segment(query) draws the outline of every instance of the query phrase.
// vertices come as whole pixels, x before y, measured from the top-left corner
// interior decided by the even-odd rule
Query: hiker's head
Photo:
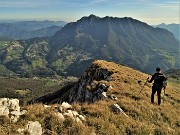
[[[158,66],[156,69],[156,73],[157,71],[159,73],[161,70]]]

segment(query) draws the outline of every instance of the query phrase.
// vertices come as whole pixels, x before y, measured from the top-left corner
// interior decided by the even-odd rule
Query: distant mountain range
[[[67,22],[59,21],[49,21],[45,20],[47,21],[26,21],[14,22],[10,23],[2,22],[0,24],[0,35],[1,37],[5,37],[17,39],[27,39],[31,38],[38,37],[52,36],[63,27],[66,23]]]
[[[161,23],[163,24],[155,25],[155,27],[163,28],[168,30],[173,33],[176,38],[180,41],[180,24],[169,24]]]
[[[101,18],[91,14],[90,16],[82,18],[76,22],[66,24],[65,26],[52,37],[36,38],[32,39],[15,41],[11,42],[7,41],[1,41],[0,46],[0,64],[7,68],[7,69],[23,76],[27,76],[28,77],[33,75],[44,76],[49,76],[57,74],[62,75],[67,75],[80,76],[91,62],[97,59],[101,59],[109,61],[112,61],[129,66],[147,73],[153,73],[155,68],[159,65],[164,70],[172,68],[178,68],[179,64],[179,42],[172,33],[167,30],[159,28],[155,28],[132,18],[118,18],[108,17]]]

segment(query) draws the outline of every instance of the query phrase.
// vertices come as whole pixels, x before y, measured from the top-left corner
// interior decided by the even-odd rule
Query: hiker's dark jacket
[[[153,86],[152,87],[151,102],[154,103],[154,96],[157,91],[158,99],[158,105],[162,104],[161,103],[161,91],[164,86],[163,87],[164,82],[166,79],[166,77],[161,73],[155,73],[150,80],[151,81],[147,81],[150,83],[154,80]]]
[[[163,84],[164,79],[165,81],[165,76],[161,73],[155,73],[150,80],[151,81],[147,81],[150,83],[154,80],[153,86],[157,87],[162,88]],[[161,78],[163,79],[159,82],[156,81],[156,78],[159,76],[163,77]]]
[[[161,73],[155,73],[149,81],[149,83],[153,83],[152,82],[156,77],[158,75],[164,75]]]

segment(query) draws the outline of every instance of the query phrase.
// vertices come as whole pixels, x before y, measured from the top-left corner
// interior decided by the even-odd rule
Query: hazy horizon
[[[0,23],[11,23],[25,21],[52,21],[56,22],[61,21],[67,23],[71,23],[63,20],[57,20],[43,19],[0,19]],[[158,25],[163,24],[167,25],[174,24],[179,24],[180,26],[180,23],[165,23],[163,22],[155,24],[149,24],[147,22],[139,20],[140,21],[146,23],[149,25]],[[76,20],[70,22],[75,22],[82,18],[83,17],[87,17],[91,15],[86,15],[88,16],[83,16],[80,18]],[[108,16],[111,17],[115,17],[117,16]],[[119,18],[125,18],[123,17],[117,17]],[[134,19],[138,20],[139,19],[133,18]],[[102,16],[101,18],[103,18]],[[130,18],[132,18],[131,16]]]
[[[54,1],[48,0],[15,0],[17,1],[11,0],[0,0],[0,20],[48,20],[57,21],[74,22],[78,20],[84,16],[88,16],[91,14],[101,17],[109,16],[122,18],[125,17],[131,17],[140,21],[145,22],[150,25],[159,24],[163,23],[168,24],[174,23],[179,24],[180,20],[179,19],[179,0],[170,0],[172,1],[166,0],[127,0],[129,1],[123,0],[84,0],[52,0]]]

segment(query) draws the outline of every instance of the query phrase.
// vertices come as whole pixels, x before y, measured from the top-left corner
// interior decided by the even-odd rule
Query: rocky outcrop
[[[72,106],[66,102],[64,102],[59,106],[54,106],[53,109],[55,113],[56,116],[63,121],[67,118],[70,118],[77,122],[82,124],[85,120],[86,122],[85,116],[82,115],[77,112],[78,111],[73,110]]]
[[[9,118],[11,122],[15,123],[16,122],[17,122],[20,116],[26,113],[26,110],[22,110],[22,111],[20,110],[19,101],[18,99],[1,98],[0,98],[0,116],[5,116]]]
[[[59,99],[60,102],[65,101],[67,101],[71,103],[76,102],[86,102],[91,103],[98,100],[103,99],[107,97],[105,91],[106,93],[111,86],[109,86],[101,82],[101,81],[108,82],[111,78],[111,74],[112,76],[113,72],[99,66],[95,61],[85,72],[81,77],[77,83],[65,94]]]
[[[70,119],[78,124],[82,124],[83,125],[86,121],[86,116],[79,113],[68,103],[66,102],[61,103],[63,104],[47,105],[43,105],[41,109],[41,111],[51,112],[50,113],[49,115],[53,115],[54,118],[59,121],[63,122],[68,119]],[[21,134],[28,134],[33,135],[50,134],[52,133],[52,129],[53,128],[49,127],[50,123],[50,121],[49,117],[44,117],[44,121],[43,122],[41,121],[43,125],[43,128],[41,125],[38,121],[28,121],[28,123],[24,126],[16,130]],[[29,120],[31,120],[30,118]]]
[[[106,61],[98,60],[94,62],[93,62],[91,66],[90,66],[76,83],[72,84],[66,86],[60,90],[54,93],[40,97],[29,102],[30,104],[40,102],[47,104],[56,103],[60,103],[64,102],[64,101],[69,103],[78,102],[86,102],[90,103],[103,99],[107,98],[106,92],[110,89],[112,89],[112,86],[111,86],[107,83],[111,80],[111,76],[114,72],[110,70],[108,70],[105,66],[104,68],[100,65],[98,63],[104,62]]]

